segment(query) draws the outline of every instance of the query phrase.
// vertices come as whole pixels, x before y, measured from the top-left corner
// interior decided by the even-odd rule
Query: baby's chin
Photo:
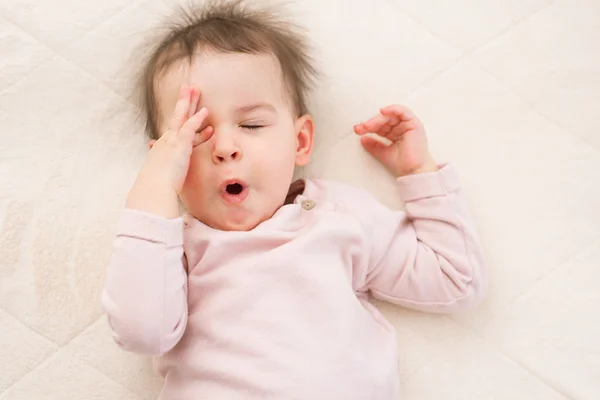
[[[268,196],[264,196],[252,190],[247,198],[239,205],[231,205],[218,199],[213,202],[196,203],[186,209],[193,217],[212,229],[222,231],[251,231],[264,222],[270,219],[280,208],[284,204],[286,192],[283,193],[281,201],[273,201],[277,196],[271,194]]]
[[[263,222],[269,219],[274,213],[274,212],[267,215],[253,214],[252,213],[242,216],[221,215],[199,216],[193,216],[207,226],[213,229],[223,231],[250,231],[254,229]]]
[[[262,221],[254,222],[245,222],[240,223],[224,222],[212,222],[204,223],[208,226],[216,230],[225,231],[237,231],[241,232],[246,231],[250,231],[257,227]]]

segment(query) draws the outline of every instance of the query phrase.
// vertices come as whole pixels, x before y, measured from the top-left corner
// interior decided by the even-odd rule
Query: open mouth
[[[231,195],[240,195],[244,189],[243,185],[239,183],[234,183],[232,184],[228,184],[226,187],[226,192]]]
[[[231,203],[240,203],[244,201],[247,196],[249,191],[247,186],[243,182],[237,181],[233,181],[226,182],[222,187],[222,197],[226,202]]]

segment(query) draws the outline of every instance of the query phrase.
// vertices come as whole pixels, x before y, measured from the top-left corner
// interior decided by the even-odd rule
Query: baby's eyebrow
[[[247,113],[258,110],[263,110],[274,113],[276,112],[276,110],[274,106],[268,103],[255,103],[257,104],[253,104],[237,107],[235,111],[240,114]]]

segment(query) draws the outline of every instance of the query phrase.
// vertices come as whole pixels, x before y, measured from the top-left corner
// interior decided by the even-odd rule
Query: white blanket
[[[304,173],[363,185],[391,207],[401,206],[388,175],[362,151],[350,128],[392,102],[411,106],[426,123],[433,153],[440,162],[452,161],[459,169],[486,250],[491,279],[488,299],[476,312],[450,317],[421,314],[378,303],[397,328],[404,399],[432,400],[485,399],[600,399],[600,96],[600,2],[596,0],[452,0],[298,0],[291,3],[294,18],[310,30],[325,75],[311,101],[319,138],[313,164]],[[121,352],[112,342],[98,303],[113,236],[116,217],[147,149],[127,92],[134,46],[174,4],[172,0],[0,0],[0,400],[35,399],[154,399],[162,386],[146,358]]]

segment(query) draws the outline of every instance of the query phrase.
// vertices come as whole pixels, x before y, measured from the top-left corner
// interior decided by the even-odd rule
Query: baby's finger
[[[172,118],[170,129],[173,132],[178,132],[186,121],[190,105],[190,89],[185,86],[182,86],[179,98],[176,104]]]
[[[198,110],[198,107],[201,95],[199,90],[196,88],[192,87],[193,88],[190,88],[191,92],[190,97],[190,106],[188,111],[187,118],[191,118]]]
[[[204,106],[201,110],[196,113],[184,123],[180,131],[180,134],[190,141],[188,142],[193,142],[196,133],[200,128],[208,115],[208,111]]]
[[[361,124],[357,125],[357,127],[360,132],[357,131],[357,133],[378,133],[381,128],[389,122],[389,119],[386,115],[379,114],[367,121]]]
[[[389,117],[394,116],[401,121],[407,121],[414,120],[419,121],[418,117],[414,113],[413,111],[406,107],[398,104],[394,104],[383,108],[380,110],[381,114],[385,115]]]
[[[415,130],[419,127],[415,122],[411,120],[412,121],[404,121],[396,125],[391,127],[390,131],[385,135],[387,139],[392,140],[390,141],[395,141],[401,137],[408,132]]]
[[[196,132],[193,142],[193,146],[197,146],[205,142],[211,138],[214,133],[214,129],[212,126],[208,126],[199,132]]]

